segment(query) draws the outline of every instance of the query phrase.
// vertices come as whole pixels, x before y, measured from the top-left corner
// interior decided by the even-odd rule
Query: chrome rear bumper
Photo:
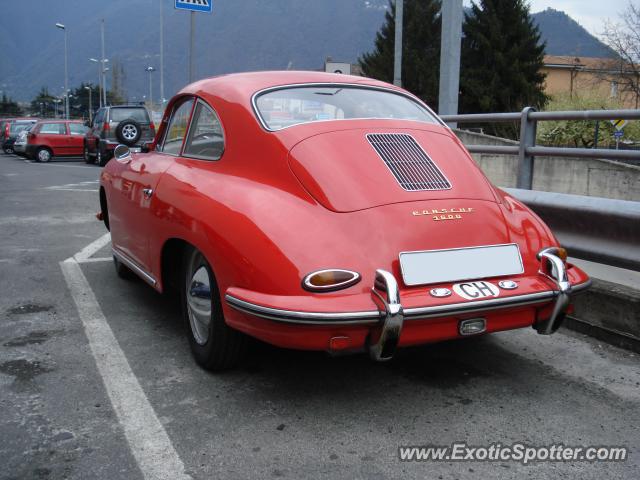
[[[569,304],[570,296],[588,288],[592,284],[590,280],[581,284],[571,286],[568,280],[565,266],[561,259],[549,251],[544,251],[539,254],[541,264],[540,273],[555,283],[556,289],[533,293],[506,297],[425,307],[403,308],[400,300],[399,289],[395,276],[384,270],[377,270],[371,296],[378,310],[346,312],[319,312],[295,311],[263,306],[236,297],[227,293],[224,298],[230,307],[247,314],[275,321],[300,325],[334,326],[363,325],[380,326],[370,338],[369,350],[374,360],[383,361],[392,358],[399,340],[404,321],[444,317],[540,304],[555,299],[551,315],[548,319],[538,319],[533,327],[541,334],[550,334],[556,331],[561,324]]]

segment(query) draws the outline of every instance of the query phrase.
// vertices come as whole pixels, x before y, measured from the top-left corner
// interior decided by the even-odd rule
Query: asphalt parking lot
[[[213,375],[197,367],[191,357],[175,301],[155,293],[141,281],[121,281],[114,272],[105,229],[96,219],[99,168],[76,161],[36,164],[14,156],[0,155],[0,464],[1,479],[57,478],[162,478],[162,471],[183,470],[185,478],[362,478],[470,479],[475,478],[534,478],[631,479],[640,476],[640,359],[634,354],[564,330],[549,338],[524,330],[405,350],[392,362],[376,365],[363,356],[331,358],[321,353],[287,351],[255,343],[246,362],[236,371]],[[446,445],[456,442],[478,445],[500,444],[627,446],[630,450],[626,462],[553,462],[524,465],[507,461],[465,462],[400,462],[397,448],[408,445]],[[76,255],[78,274],[71,278],[63,262]]]

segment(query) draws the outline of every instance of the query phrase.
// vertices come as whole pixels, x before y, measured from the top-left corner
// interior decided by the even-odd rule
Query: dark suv
[[[103,167],[113,155],[113,151],[118,144],[124,144],[128,146],[134,151],[142,149],[147,144],[153,141],[155,134],[155,127],[145,107],[138,105],[125,105],[121,106],[109,106],[101,108],[97,111],[85,137],[83,155],[86,163],[96,163]]]

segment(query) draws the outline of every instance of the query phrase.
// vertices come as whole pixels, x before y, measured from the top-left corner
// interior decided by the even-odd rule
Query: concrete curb
[[[614,345],[640,353],[640,291],[626,286],[594,278],[592,286],[587,292],[576,297],[574,302],[575,310],[566,320],[564,326],[569,329],[584,333]]]

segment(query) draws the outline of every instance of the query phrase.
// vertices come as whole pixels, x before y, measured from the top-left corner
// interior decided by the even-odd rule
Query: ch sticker
[[[498,287],[489,282],[483,281],[478,281],[474,282],[470,282],[454,284],[453,289],[456,294],[467,300],[474,300],[495,297],[499,296],[500,291],[499,291]]]

